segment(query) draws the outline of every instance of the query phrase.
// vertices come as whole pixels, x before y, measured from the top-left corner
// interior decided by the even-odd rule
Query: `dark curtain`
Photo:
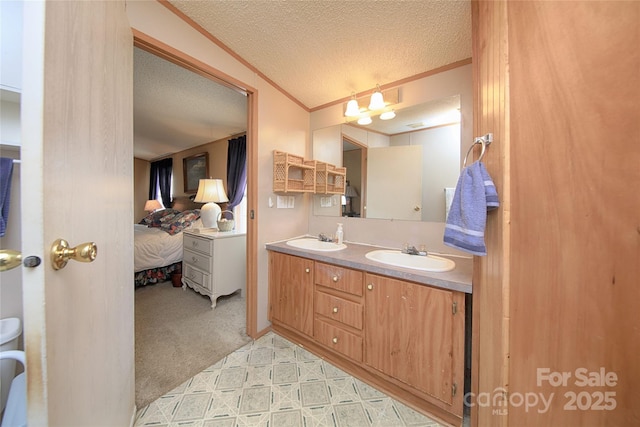
[[[246,167],[246,136],[242,136],[237,138],[231,139],[228,142],[227,175],[227,192],[229,200],[227,209],[231,210],[241,203],[244,193],[246,185],[247,174]]]
[[[151,162],[149,196],[149,200],[157,199],[157,188],[159,188],[162,202],[166,208],[171,207],[171,191],[172,169],[172,158],[167,158],[155,162]]]

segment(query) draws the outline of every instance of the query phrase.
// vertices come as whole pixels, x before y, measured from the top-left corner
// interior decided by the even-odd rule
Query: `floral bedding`
[[[169,279],[171,274],[182,261],[183,253],[183,241],[181,232],[189,228],[201,226],[199,209],[189,210],[181,212],[171,209],[165,209],[153,213],[142,219],[138,224],[134,225],[134,278],[136,287],[161,282]]]

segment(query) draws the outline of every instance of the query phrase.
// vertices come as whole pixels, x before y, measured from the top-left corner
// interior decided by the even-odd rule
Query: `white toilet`
[[[21,321],[17,318],[0,319],[0,352],[15,350],[18,348],[18,340],[22,331]],[[4,412],[9,391],[10,386],[15,375],[16,361],[12,359],[4,359],[0,361],[0,392],[1,390],[0,410]]]

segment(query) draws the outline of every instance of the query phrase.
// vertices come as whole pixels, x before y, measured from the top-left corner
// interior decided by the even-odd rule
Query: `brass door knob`
[[[20,252],[13,250],[0,250],[0,271],[6,271],[15,268],[21,264],[22,260],[22,256]]]
[[[53,244],[51,248],[51,253],[52,265],[55,270],[58,270],[64,268],[69,260],[74,260],[80,262],[91,262],[95,260],[97,256],[97,245],[93,242],[89,242],[83,243],[73,248],[69,248],[69,243],[63,239],[58,239]]]

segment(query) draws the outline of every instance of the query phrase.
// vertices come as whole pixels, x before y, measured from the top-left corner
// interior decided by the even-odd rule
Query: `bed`
[[[183,231],[190,228],[201,227],[200,214],[199,209],[192,209],[181,211],[174,209],[166,209],[152,213],[142,219],[139,224],[134,224],[134,282],[136,288],[168,280],[173,272],[180,269],[183,256]]]

